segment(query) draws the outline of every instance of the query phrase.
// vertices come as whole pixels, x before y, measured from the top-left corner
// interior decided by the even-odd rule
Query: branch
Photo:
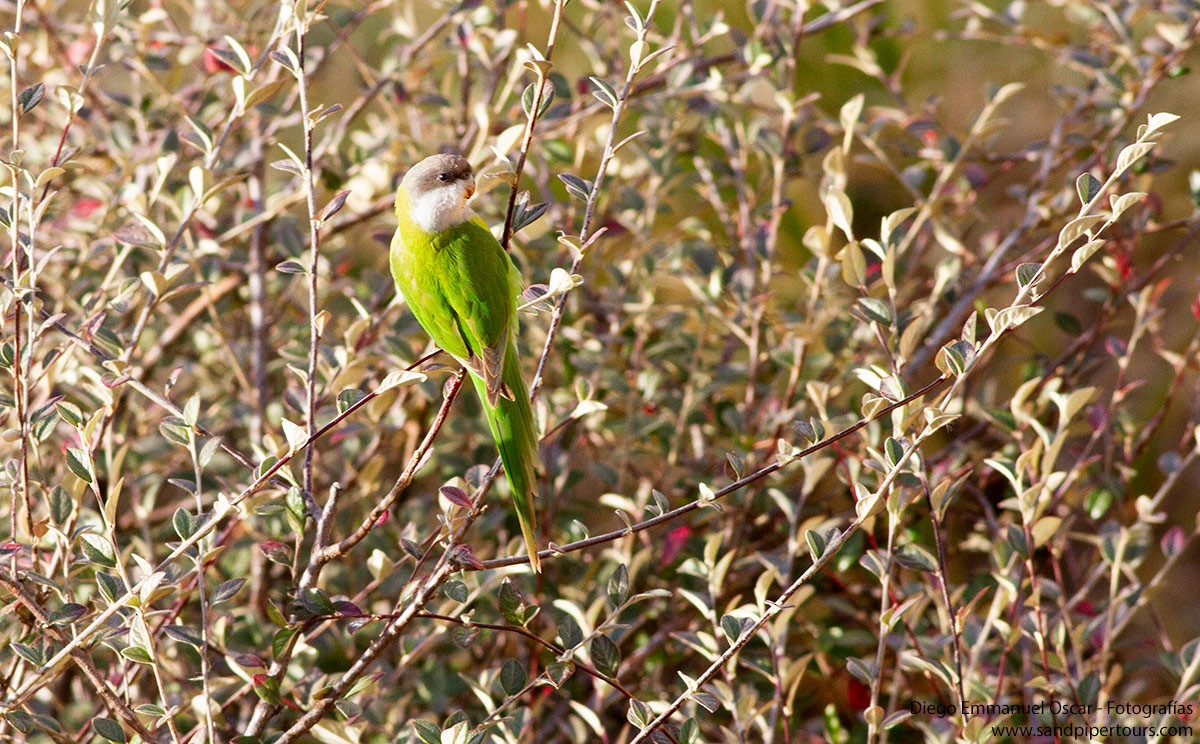
[[[534,93],[531,105],[528,111],[517,163],[513,171],[512,180],[500,242],[504,249],[508,250],[513,231],[513,222],[521,178],[532,142],[536,125],[540,118],[546,87],[549,83],[546,78],[552,59],[563,9],[568,0],[554,0],[554,8],[544,58],[525,63],[527,67],[531,67],[535,72],[537,89]],[[544,66],[537,63],[543,61]]]
[[[76,644],[69,651],[64,650],[110,709],[147,741],[158,740],[140,721],[130,707],[109,687],[92,662],[88,653]],[[39,627],[38,632],[51,637],[56,643],[63,644],[67,643],[60,632],[55,628],[47,613],[25,589],[20,580],[6,569],[0,568],[0,583],[14,595],[19,603],[24,606],[37,621]],[[61,651],[51,662],[42,666],[42,670],[54,670],[65,657]],[[6,707],[10,709],[18,703],[13,703]]]
[[[889,413],[939,389],[947,382],[947,378],[939,377],[912,394],[881,409],[871,417],[865,417],[849,427],[796,453],[787,459],[779,460],[756,471],[714,492],[712,500],[721,499],[750,485],[783,468],[787,465],[833,445]],[[539,552],[539,556],[545,560],[616,540],[664,524],[684,515],[710,505],[710,501],[696,500],[652,518],[624,528],[559,546],[551,545],[548,549]],[[477,567],[468,567],[472,570],[485,570],[527,563],[527,556],[515,556],[485,561]]]

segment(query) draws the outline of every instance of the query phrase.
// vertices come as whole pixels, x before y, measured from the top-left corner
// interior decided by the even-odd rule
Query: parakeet
[[[478,394],[503,465],[533,570],[540,572],[534,503],[537,493],[538,441],[527,389],[514,343],[517,332],[517,297],[523,287],[519,271],[483,221],[466,203],[476,189],[470,163],[460,155],[440,154],[423,159],[406,173],[397,191],[395,210],[398,226],[390,246],[390,265],[396,287],[420,324],[440,348],[457,359],[469,373]]]

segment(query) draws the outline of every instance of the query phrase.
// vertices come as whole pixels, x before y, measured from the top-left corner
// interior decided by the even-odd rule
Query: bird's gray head
[[[474,215],[466,202],[474,194],[475,184],[470,163],[462,155],[440,154],[425,158],[410,169],[402,179],[402,187],[407,191],[413,221],[428,232],[438,232],[455,226],[470,219]]]

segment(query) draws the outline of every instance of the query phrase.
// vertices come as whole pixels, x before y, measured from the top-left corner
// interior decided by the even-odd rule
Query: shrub
[[[1189,113],[1187,64],[1200,15],[1194,2],[925,3],[471,2],[93,4],[17,2],[5,10],[10,120],[4,157],[3,416],[8,540],[3,546],[4,735],[37,739],[485,742],[916,741],[1127,737],[1118,727],[1152,726],[1145,740],[1187,739],[1200,671],[1191,465],[1197,453],[1195,248],[1200,181]],[[397,175],[442,148],[465,152],[480,175],[475,207],[511,251],[529,285],[520,341],[542,435],[544,574],[530,574],[478,405],[394,294],[386,263]],[[1040,734],[1004,726],[1068,726]]]

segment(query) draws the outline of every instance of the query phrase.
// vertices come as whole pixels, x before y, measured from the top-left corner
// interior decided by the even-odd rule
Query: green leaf
[[[1006,532],[1006,537],[1008,542],[1016,553],[1023,558],[1028,558],[1030,553],[1028,543],[1024,532],[1020,526],[1010,524]],[[1106,540],[1102,540],[1101,545],[1102,549],[1101,553],[1105,553],[1105,548],[1112,545]],[[1105,556],[1111,561],[1112,553]]]
[[[74,507],[74,502],[63,486],[55,486],[50,495],[50,500],[51,516],[56,525],[63,525],[69,519]]]
[[[847,661],[847,668],[851,675],[860,681],[869,686],[877,675],[877,668],[873,660],[868,660],[851,657]]]
[[[542,96],[538,106],[536,116],[541,117],[546,111],[554,100],[555,92],[553,84],[548,81],[543,83],[542,92]],[[537,88],[537,83],[532,83],[525,88],[522,94],[522,108],[527,117],[533,118],[532,111],[534,104]]]
[[[549,207],[549,203],[544,202],[528,206],[527,197],[525,202],[518,202],[514,211],[512,230],[514,234],[531,224],[541,217]]]
[[[277,457],[272,455],[266,457],[255,470],[255,477],[260,478],[273,468],[278,461]]]
[[[162,716],[167,715],[167,709],[154,703],[143,703],[132,711],[140,715],[148,715],[154,718],[162,718]]]
[[[403,550],[411,557],[416,560],[420,561],[423,555],[423,551],[420,545],[413,541],[406,538],[401,538],[400,543]]]
[[[592,187],[592,183],[572,174],[559,174],[558,178],[563,182],[569,194],[585,202],[589,200]]]
[[[910,543],[898,547],[894,555],[897,562],[908,568],[924,572],[933,572],[937,570],[937,562],[933,555],[921,546]]]
[[[246,580],[242,578],[236,578],[224,582],[217,586],[213,591],[210,597],[210,601],[214,604],[218,604],[232,598],[240,589],[245,584]]]
[[[987,319],[991,328],[995,332],[1002,332],[1019,326],[1045,309],[1040,306],[1021,305],[1005,308],[993,314],[988,314]]]
[[[207,466],[221,446],[221,440],[218,436],[207,440],[201,449],[199,456],[199,462],[202,468]]]
[[[1137,142],[1127,146],[1120,151],[1117,158],[1115,173],[1119,174],[1123,173],[1127,170],[1137,161],[1153,150],[1154,142]]]
[[[599,100],[611,109],[615,109],[618,101],[618,96],[614,88],[605,81],[596,77],[589,77],[590,82],[595,86],[597,90],[593,91],[593,95]]]
[[[1115,219],[1131,207],[1144,199],[1148,195],[1143,192],[1132,192],[1112,197],[1111,202],[1114,218]]]
[[[426,375],[422,373],[409,370],[396,370],[385,376],[384,380],[380,383],[375,392],[379,394],[396,387],[403,385],[415,384],[422,382],[426,379]]]
[[[1054,312],[1054,319],[1057,326],[1065,333],[1072,335],[1080,335],[1083,331],[1083,325],[1076,316],[1066,312]]]
[[[278,681],[272,677],[265,675],[255,675],[254,679],[253,688],[256,695],[262,700],[272,705],[277,705],[282,702],[280,694]]]
[[[1180,116],[1167,112],[1161,112],[1148,115],[1148,120],[1144,130],[1139,126],[1139,139],[1144,138],[1156,132],[1163,127],[1168,125],[1180,119]]]
[[[506,579],[502,582],[499,592],[499,603],[502,616],[511,624],[519,626],[524,625],[524,611],[525,603],[523,597],[510,580]]]
[[[300,597],[301,602],[305,609],[315,615],[330,615],[335,613],[336,609],[333,603],[325,592],[318,588],[310,587],[303,592]]]
[[[272,639],[272,652],[275,658],[279,658],[284,654],[291,642],[291,640],[299,631],[300,627],[287,627],[276,632]]]
[[[92,562],[110,568],[116,568],[116,558],[111,545],[107,539],[101,536],[85,532],[81,537],[81,546],[86,557]]]
[[[885,326],[889,326],[892,321],[892,312],[888,303],[881,299],[872,297],[865,297],[857,299],[857,306],[867,318]]]
[[[61,401],[54,406],[58,414],[65,422],[74,427],[78,428],[84,425],[86,421],[79,407],[67,401]]]
[[[590,645],[590,651],[593,663],[598,671],[607,676],[612,677],[616,675],[620,662],[620,652],[615,642],[605,635],[599,634],[592,639]]]
[[[1059,234],[1058,245],[1064,249],[1082,236],[1087,236],[1090,240],[1094,235],[1093,229],[1108,219],[1105,215],[1086,215],[1072,220],[1065,225]]]
[[[319,217],[319,221],[323,223],[332,217],[342,209],[350,192],[349,190],[344,190],[337,193],[334,198],[330,200],[322,210]]]
[[[694,718],[688,718],[680,728],[678,738],[680,744],[699,744],[700,740],[699,735],[699,726],[697,722]]]
[[[167,416],[161,422],[159,428],[163,436],[168,440],[184,446],[188,446],[190,442],[190,430],[185,421],[179,417],[171,416]]]
[[[208,153],[213,148],[212,134],[210,129],[202,122],[188,115],[186,119],[193,130],[182,135],[182,139],[203,152]]]
[[[483,733],[481,732],[468,741],[469,725],[464,713],[457,713],[451,715],[447,720],[447,727],[442,733],[441,744],[482,744]]]
[[[203,645],[202,637],[198,631],[190,626],[176,625],[168,625],[164,629],[167,636],[178,642],[193,646],[198,649]]]
[[[1089,241],[1085,243],[1073,252],[1071,260],[1071,271],[1076,272],[1105,244],[1106,240],[1097,238]]]
[[[115,602],[124,592],[120,581],[114,576],[105,572],[96,572],[95,576],[99,590],[108,602]]]
[[[1041,268],[1041,264],[1037,263],[1021,263],[1017,268],[1015,272],[1019,287],[1024,288],[1030,284],[1038,274]]]
[[[25,644],[13,641],[10,645],[14,652],[32,666],[37,667],[41,667],[45,660],[40,650]]]
[[[193,395],[186,402],[182,411],[185,424],[190,428],[196,427],[198,420],[200,405],[200,397],[197,395]]]
[[[272,168],[299,176],[303,175],[303,170],[299,165],[290,159],[285,158],[269,163]]]
[[[1086,172],[1080,175],[1077,179],[1076,184],[1077,191],[1082,204],[1087,204],[1093,200],[1099,193],[1102,186],[1101,182],[1090,173]]]
[[[181,539],[185,540],[191,536],[195,531],[196,527],[196,521],[186,509],[182,508],[178,508],[173,517],[173,527],[176,533]]]
[[[946,509],[956,495],[957,487],[960,482],[944,480],[931,490],[929,497],[931,508],[939,520],[944,518]]]
[[[130,646],[121,651],[122,656],[136,663],[143,664],[153,664],[153,660],[148,650],[138,646]]]
[[[88,614],[88,608],[80,603],[68,602],[62,605],[59,610],[53,613],[50,620],[56,625],[68,625],[78,620]]]
[[[128,740],[120,724],[115,720],[104,717],[97,717],[91,721],[92,727],[96,734],[109,741],[123,743]]]
[[[290,450],[295,451],[301,449],[308,440],[308,436],[305,428],[286,418],[282,418],[280,423]]]
[[[713,694],[706,692],[699,691],[693,694],[693,700],[698,704],[704,708],[710,713],[714,712],[720,708],[720,700]]]
[[[845,234],[848,240],[854,241],[852,225],[853,221],[853,206],[845,192],[839,189],[835,189],[827,192],[822,200],[831,221]]]
[[[299,60],[295,53],[289,47],[283,47],[270,53],[269,58],[294,75],[297,74],[299,67]]]
[[[871,550],[864,553],[859,561],[860,565],[878,579],[881,579],[887,572],[886,563],[878,550]]]
[[[720,623],[722,631],[731,645],[739,639],[743,630],[741,620],[735,616],[726,614],[721,619]]]
[[[558,628],[558,636],[562,644],[565,648],[570,649],[575,647],[582,643],[583,639],[583,634],[581,629],[574,618],[570,615],[565,615]]]
[[[572,674],[574,670],[574,665],[567,662],[551,662],[546,665],[545,672],[549,680],[554,687],[559,688]]]
[[[343,413],[348,410],[355,404],[367,396],[364,392],[355,388],[348,388],[339,393],[337,399],[337,408],[339,413]]]
[[[460,581],[454,580],[446,583],[441,590],[445,597],[459,603],[465,603],[468,599],[469,594],[466,584]]]
[[[627,714],[627,720],[639,730],[644,729],[654,718],[652,711],[648,705],[634,698],[629,701],[629,706]]]
[[[39,82],[22,90],[18,95],[17,101],[19,110],[19,115],[22,116],[32,110],[44,99],[45,87],[44,83]]]
[[[288,628],[288,622],[274,602],[268,599],[266,610],[266,616],[269,621],[282,628]]]
[[[505,693],[511,697],[522,691],[528,678],[527,673],[523,665],[515,659],[509,659],[503,665],[500,674],[500,684]]]
[[[1100,520],[1108,510],[1113,502],[1114,497],[1112,492],[1107,489],[1097,489],[1090,492],[1085,501],[1085,508],[1089,516],[1094,520]]]
[[[23,710],[11,710],[4,713],[4,720],[11,724],[18,730],[24,734],[28,734],[32,731],[35,724],[33,717]]]
[[[274,563],[290,568],[292,564],[292,553],[288,546],[283,543],[276,541],[264,541],[258,545],[259,551],[269,560]]]
[[[893,437],[888,437],[885,441],[884,449],[888,461],[888,465],[893,467],[899,463],[904,456],[905,448],[902,442]]]
[[[866,286],[867,270],[867,264],[865,255],[858,241],[851,241],[842,250],[840,258],[842,278],[845,283],[852,287],[862,287]]]
[[[455,644],[462,648],[467,648],[471,646],[478,637],[479,633],[478,629],[474,626],[470,627],[458,626],[451,626],[450,632],[451,637]]]
[[[805,531],[805,539],[809,547],[811,556],[814,561],[819,560],[826,550],[827,544],[824,537],[815,531],[810,529]]]
[[[610,605],[614,608],[621,606],[625,601],[628,595],[629,583],[628,571],[625,564],[620,564],[610,577],[607,584],[607,594]]]
[[[441,728],[435,723],[422,719],[416,719],[411,722],[419,740],[425,744],[441,744]]]
[[[799,435],[806,441],[810,443],[814,443],[823,439],[825,435],[824,425],[817,418],[812,418],[808,421],[796,420],[793,425]]]
[[[942,348],[939,352],[935,361],[937,368],[949,377],[955,377],[959,376],[964,372],[966,365],[966,361],[953,343]]]
[[[94,477],[92,472],[90,455],[86,451],[79,448],[69,447],[66,453],[66,463],[71,472],[86,483],[90,484],[94,482]]]

